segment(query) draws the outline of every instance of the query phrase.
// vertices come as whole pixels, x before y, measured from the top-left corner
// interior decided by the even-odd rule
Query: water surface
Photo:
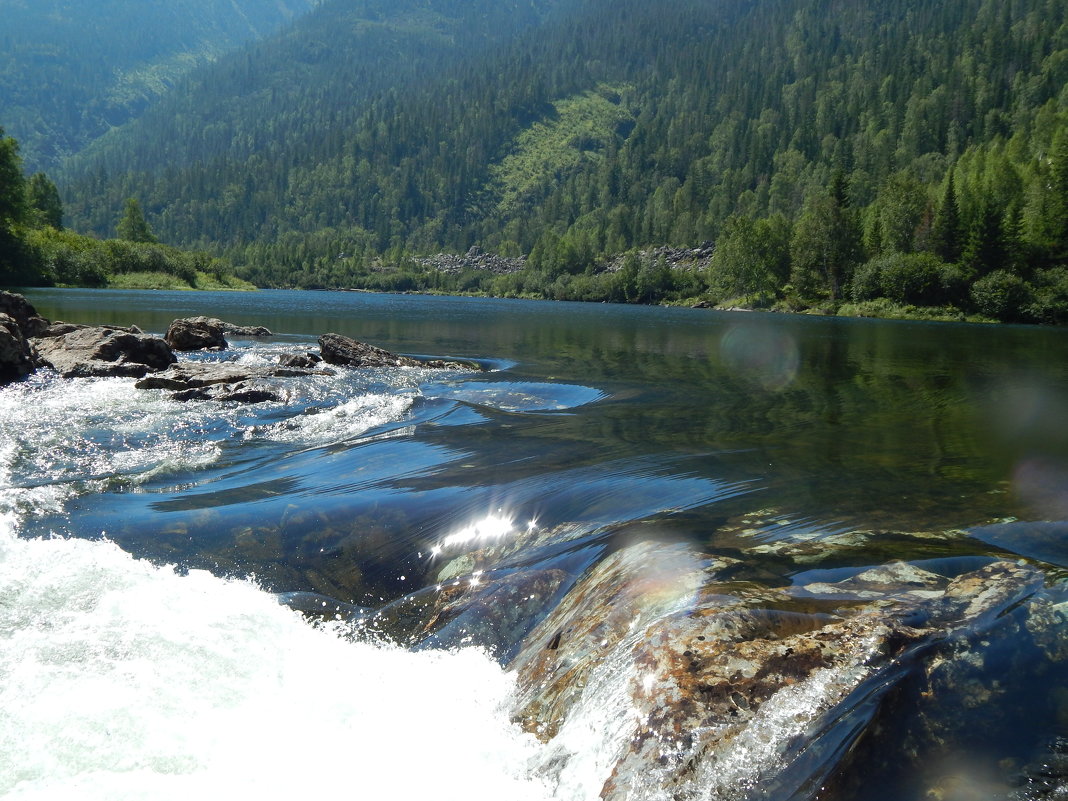
[[[78,709],[73,751],[5,773],[0,769],[0,793],[46,798],[51,783],[102,776],[94,797],[175,797],[203,784],[235,781],[200,735],[176,719],[188,703],[236,710],[218,726],[262,730],[246,696],[267,680],[281,716],[277,737],[289,738],[302,727],[321,727],[326,752],[353,736],[352,711],[322,711],[322,718],[286,720],[314,682],[346,695],[342,676],[370,672],[352,681],[383,686],[392,703],[411,693],[408,659],[375,649],[355,654],[298,621],[266,593],[315,593],[359,609],[378,608],[435,583],[442,567],[470,551],[529,532],[562,532],[512,555],[502,568],[554,567],[575,580],[602,556],[626,541],[657,539],[684,544],[704,558],[747,556],[741,578],[779,588],[797,579],[776,544],[820,543],[865,531],[861,546],[830,548],[809,567],[832,577],[891,560],[1028,558],[1046,570],[1052,583],[1068,567],[1068,339],[1057,330],[419,296],[263,291],[254,293],[35,290],[27,294],[43,316],[71,322],[133,324],[160,334],[177,316],[210,315],[240,324],[267,325],[272,339],[234,342],[231,351],[207,357],[270,364],[280,353],[313,350],[325,331],[342,333],[403,354],[477,359],[487,371],[342,370],[330,378],[290,379],[282,401],[248,406],[174,401],[164,392],[135,389],[131,379],[58,380],[46,372],[0,391],[0,508],[9,531],[0,552],[5,593],[17,593],[19,611],[0,624],[7,643],[3,696],[69,693],[65,710]],[[487,691],[488,719],[471,719],[471,749],[504,766],[496,773],[475,760],[476,797],[548,797],[554,791],[523,772],[536,747],[493,711],[507,699],[507,680],[492,662],[505,661],[512,643],[442,642],[494,646],[489,656],[439,653],[424,697],[454,693],[464,704],[482,695],[460,677],[479,659],[477,670],[501,680]],[[71,699],[102,691],[126,695],[122,678],[176,658],[175,694],[141,711],[155,680],[135,680],[126,696],[98,710]],[[65,716],[21,709],[9,725],[53,751]],[[127,744],[98,760],[83,757],[118,728],[168,732],[171,741],[137,747]],[[214,676],[183,685],[181,662],[209,650]],[[273,746],[255,739],[232,763],[269,761]],[[403,712],[414,728],[455,713],[430,707]],[[230,683],[216,678],[253,662],[271,675]],[[443,737],[414,738],[404,752],[423,754]],[[323,673],[284,654],[310,648]],[[227,631],[234,652],[210,644],[205,632]],[[385,712],[361,712],[358,728],[380,727]],[[288,779],[267,771],[264,787],[283,786]],[[25,679],[28,664],[53,668]],[[189,610],[181,628],[169,608]],[[141,785],[123,771],[148,772]],[[447,748],[434,764],[456,761]]]

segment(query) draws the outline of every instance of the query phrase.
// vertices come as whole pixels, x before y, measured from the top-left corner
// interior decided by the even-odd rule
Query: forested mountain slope
[[[21,142],[23,159],[31,171],[54,170],[63,158],[79,150],[102,133],[137,116],[190,69],[248,41],[268,35],[313,7],[315,0],[175,0],[135,3],[113,0],[0,0],[0,123]]]
[[[951,211],[951,241],[938,256],[949,264],[963,261],[966,234],[986,222],[997,247],[972,255],[971,280],[997,267],[1060,265],[1060,173],[1068,174],[1068,136],[1060,160],[1055,152],[1068,107],[1068,4],[1061,0],[891,0],[875,4],[805,0],[574,0],[529,24],[484,37],[480,3],[456,4],[460,30],[486,46],[434,50],[435,24],[423,23],[412,5],[372,32],[371,22],[347,23],[340,45],[329,37],[341,27],[327,23],[316,37],[306,25],[201,74],[180,113],[149,116],[77,166],[65,186],[69,209],[77,223],[104,232],[126,196],[138,196],[164,241],[221,247],[266,283],[344,284],[382,252],[483,249],[527,253],[547,277],[584,270],[599,256],[650,245],[738,239],[776,243],[782,252],[761,254],[769,280],[800,285],[808,294],[842,295],[860,263],[887,253],[933,252]],[[391,45],[423,65],[392,76]],[[394,36],[403,17],[425,46]],[[378,71],[359,61],[362,48],[372,48]],[[440,21],[445,1],[420,5]],[[218,109],[235,111],[217,124]]]

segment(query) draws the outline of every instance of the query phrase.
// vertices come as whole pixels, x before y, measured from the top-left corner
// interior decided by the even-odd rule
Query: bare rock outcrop
[[[164,337],[170,347],[177,351],[192,351],[212,349],[221,350],[228,348],[222,325],[208,318],[184,318],[174,320],[169,327]]]
[[[104,326],[79,328],[54,336],[36,338],[32,342],[41,363],[54,369],[65,377],[141,377],[151,372],[162,370],[175,362],[176,358],[170,346],[159,337]]]

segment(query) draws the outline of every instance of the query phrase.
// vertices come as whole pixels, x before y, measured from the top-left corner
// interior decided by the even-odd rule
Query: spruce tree
[[[125,203],[123,214],[117,225],[117,235],[119,239],[135,242],[156,243],[157,241],[145,219],[139,203],[135,198],[128,198]]]
[[[946,263],[956,263],[960,260],[962,251],[963,230],[952,167],[948,172],[941,200],[933,221],[930,239],[930,249]]]
[[[969,231],[968,239],[963,253],[962,262],[975,279],[984,276],[994,271],[1008,268],[1008,255],[1004,236],[1002,216],[987,193],[982,199],[978,210]]]

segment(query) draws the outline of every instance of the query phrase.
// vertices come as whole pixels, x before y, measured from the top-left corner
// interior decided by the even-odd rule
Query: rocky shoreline
[[[22,379],[41,369],[51,369],[65,378],[128,377],[139,379],[136,388],[171,390],[173,400],[208,400],[253,403],[281,400],[278,390],[264,383],[267,379],[333,374],[324,364],[347,368],[408,367],[469,370],[481,369],[475,363],[438,360],[421,360],[396,354],[338,334],[328,333],[319,338],[320,353],[280,354],[278,366],[252,367],[226,362],[178,362],[177,352],[222,351],[230,347],[226,337],[260,338],[273,336],[270,330],[261,326],[240,326],[204,316],[174,320],[163,337],[147,334],[135,326],[93,326],[45,320],[22,295],[0,291],[0,386]]]

